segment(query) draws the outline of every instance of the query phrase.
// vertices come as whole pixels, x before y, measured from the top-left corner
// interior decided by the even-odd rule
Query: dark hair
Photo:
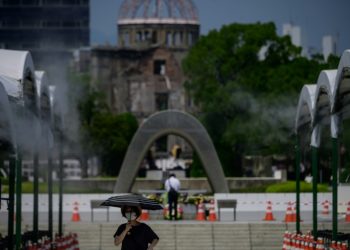
[[[125,213],[126,213],[127,208],[131,208],[131,211],[136,213],[137,218],[138,217],[141,215],[141,209],[139,207],[133,206],[124,206],[121,208],[121,212],[124,218],[125,217],[126,217]]]
[[[171,177],[175,177],[177,176],[173,173],[172,172],[169,176],[169,178]]]

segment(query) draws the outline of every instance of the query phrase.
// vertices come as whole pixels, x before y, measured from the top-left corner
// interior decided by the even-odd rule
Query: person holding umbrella
[[[101,206],[108,206],[121,207],[121,212],[123,216],[127,219],[127,223],[120,225],[114,235],[114,242],[116,246],[122,244],[121,250],[153,250],[160,238],[157,235],[147,224],[139,222],[137,219],[140,217],[142,209],[146,209],[153,210],[164,209],[161,205],[153,201],[138,195],[130,194],[132,195],[123,195],[112,197],[102,203]]]
[[[153,250],[159,240],[159,238],[155,232],[147,225],[143,223],[138,222],[137,219],[141,214],[141,208],[133,206],[123,206],[121,211],[123,216],[129,221],[119,226],[114,236],[114,242],[116,246],[122,244],[122,250]]]

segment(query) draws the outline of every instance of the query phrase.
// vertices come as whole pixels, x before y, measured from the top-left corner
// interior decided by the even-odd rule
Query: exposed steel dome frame
[[[143,23],[173,23],[186,23],[197,24],[199,23],[198,16],[198,12],[196,7],[192,0],[124,0],[120,8],[118,18],[118,24],[138,23],[142,22]]]

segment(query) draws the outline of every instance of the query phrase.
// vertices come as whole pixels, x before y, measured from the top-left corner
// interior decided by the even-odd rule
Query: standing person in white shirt
[[[166,181],[165,184],[166,191],[168,192],[168,196],[169,212],[169,217],[171,221],[173,217],[173,213],[172,212],[174,208],[174,219],[177,220],[177,208],[178,196],[180,188],[180,182],[176,177],[176,175],[172,173]]]

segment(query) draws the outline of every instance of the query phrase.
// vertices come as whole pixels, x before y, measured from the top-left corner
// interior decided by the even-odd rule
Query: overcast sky
[[[205,34],[212,29],[219,29],[222,25],[236,22],[240,23],[265,22],[273,21],[276,25],[279,35],[282,33],[282,24],[291,22],[295,25],[300,26],[302,31],[302,42],[305,47],[313,47],[320,50],[322,45],[322,36],[327,35],[332,35],[338,38],[338,44],[337,53],[339,54],[346,49],[350,49],[350,0],[194,0],[199,12],[201,27],[201,34]],[[116,44],[117,37],[116,30],[116,23],[119,7],[123,0],[91,0],[91,41],[92,45],[109,43],[110,44]]]

